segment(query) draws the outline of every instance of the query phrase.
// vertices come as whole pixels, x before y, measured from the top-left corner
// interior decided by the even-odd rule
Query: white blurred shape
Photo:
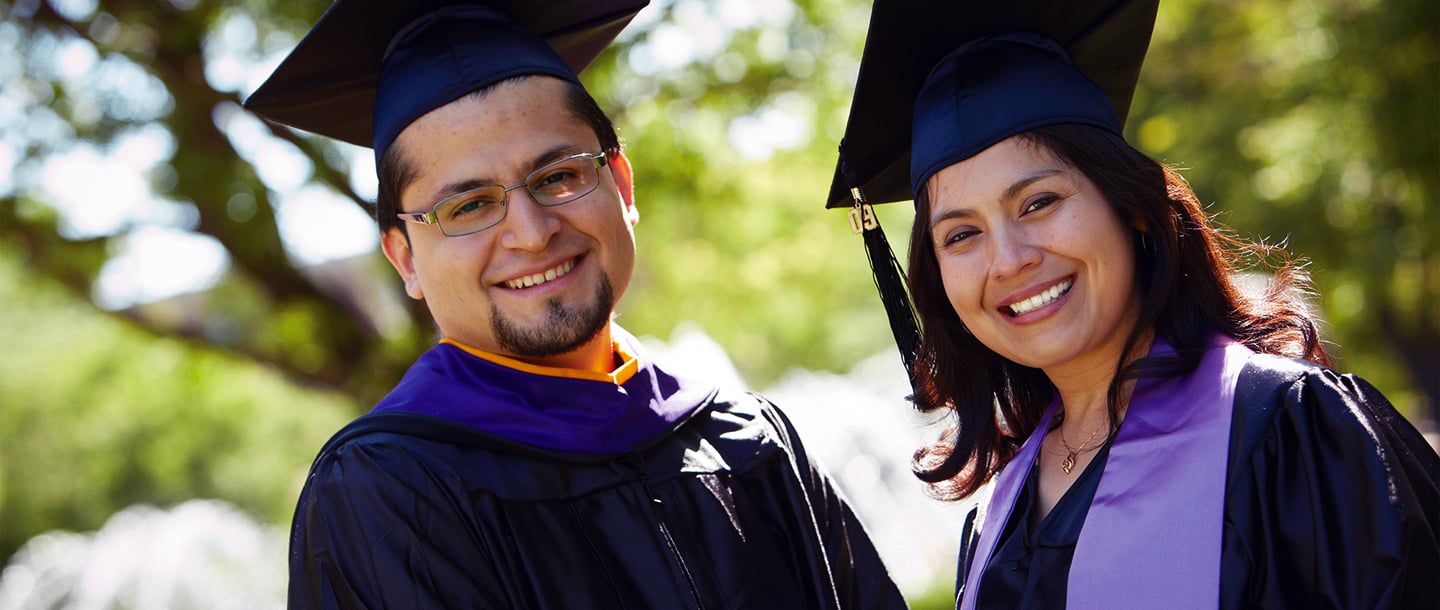
[[[352,201],[325,187],[310,185],[280,197],[277,207],[277,224],[287,252],[301,265],[313,265],[336,259],[354,256],[374,251],[379,246],[379,236],[375,222]]]
[[[81,38],[63,38],[58,51],[53,60],[58,74],[67,79],[78,79],[83,77],[93,70],[98,60],[98,55],[93,45]]]
[[[90,18],[99,6],[97,0],[47,0],[54,10],[68,20],[73,22],[84,21]]]
[[[228,256],[223,247],[212,237],[170,228],[148,226],[142,227],[118,240],[119,252],[103,265],[95,285],[95,301],[102,308],[113,310],[125,309],[137,304],[153,302],[181,294],[207,289],[216,283],[228,267]]]
[[[81,98],[92,98],[89,102],[105,108],[106,114],[112,118],[127,122],[145,122],[155,120],[166,114],[173,104],[166,86],[145,68],[121,55],[111,54],[104,59],[93,73],[85,77],[83,81],[68,85],[73,95],[76,91],[87,91],[89,95],[75,96]]]
[[[212,117],[216,125],[224,131],[232,144],[243,158],[253,166],[263,182],[272,190],[280,192],[295,190],[307,182],[312,175],[313,165],[307,156],[289,143],[271,135],[265,123],[231,102],[217,105]]]
[[[189,608],[228,609],[284,608],[286,532],[276,526],[262,525],[228,504],[211,500],[191,500],[167,510],[135,505],[112,516],[98,532],[86,535],[63,532],[44,533],[23,545],[0,576],[0,609],[70,608],[93,609],[140,608],[157,610]]]
[[[370,202],[375,202],[378,196],[378,181],[373,150],[364,147],[352,146],[350,151],[349,184],[351,189],[360,197]]]
[[[66,238],[83,239],[114,234],[135,217],[140,216],[149,199],[149,194],[139,172],[112,156],[103,156],[94,148],[83,146],[46,158],[41,171],[41,182],[50,204],[61,213],[60,234]]]
[[[699,325],[692,322],[680,322],[673,330],[668,342],[652,337],[640,337],[641,342],[667,372],[681,378],[701,380],[709,384],[727,388],[745,388],[744,381],[723,347],[706,335]]]
[[[83,239],[116,234],[129,224],[174,218],[173,203],[155,199],[143,177],[155,164],[171,157],[174,149],[173,137],[163,127],[151,125],[132,129],[117,137],[106,154],[86,144],[46,158],[41,171],[41,184],[49,202],[61,215],[60,234],[71,239]]]
[[[716,5],[721,3],[705,2],[701,0],[682,0],[676,4],[675,17],[676,24],[687,39],[687,43],[693,50],[691,55],[692,59],[709,60],[725,50],[729,43],[734,29],[728,28],[715,16]]]
[[[651,35],[650,44],[645,47],[651,55],[650,62],[660,70],[672,70],[687,65],[696,58],[695,34],[681,27],[666,23],[658,26]]]
[[[13,176],[13,172],[17,160],[17,156],[14,148],[0,141],[0,196],[8,195],[14,187]]]
[[[738,117],[730,123],[728,134],[731,145],[743,156],[753,160],[762,161],[768,159],[778,151],[789,149],[802,145],[808,140],[811,130],[810,122],[797,114],[780,108],[770,107],[755,114]]]
[[[110,157],[127,168],[137,173],[144,172],[156,164],[169,159],[173,156],[176,146],[173,135],[161,125],[151,124],[130,129],[112,143]]]
[[[253,20],[237,11],[233,11],[224,16],[219,26],[211,29],[207,35],[203,48],[206,80],[218,91],[238,91],[249,85],[250,63],[245,54],[255,47],[257,40],[257,32]]]

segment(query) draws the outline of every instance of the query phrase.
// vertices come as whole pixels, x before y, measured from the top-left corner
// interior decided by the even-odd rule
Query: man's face
[[[608,325],[615,302],[623,295],[633,272],[635,253],[633,227],[639,218],[631,193],[630,167],[623,154],[614,154],[608,166],[599,169],[599,187],[577,200],[554,207],[540,207],[525,187],[509,191],[506,217],[497,225],[473,234],[448,238],[435,225],[409,225],[409,244],[397,229],[383,235],[384,251],[404,280],[409,296],[424,299],[442,334],[466,345],[541,365],[586,368],[598,362],[611,362]],[[501,83],[481,97],[468,96],[426,114],[405,128],[396,141],[415,177],[401,194],[402,212],[428,212],[436,201],[461,191],[487,184],[509,186],[523,183],[533,170],[570,155],[601,152],[594,130],[571,114],[564,101],[564,82],[550,77],[531,77]]]

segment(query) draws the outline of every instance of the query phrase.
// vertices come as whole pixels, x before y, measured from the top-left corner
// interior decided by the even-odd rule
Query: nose
[[[990,243],[992,250],[991,256],[990,275],[992,280],[1006,279],[1019,275],[1028,268],[1040,264],[1042,257],[1041,249],[1036,246],[1024,230],[1016,228],[998,228],[991,231]]]
[[[501,231],[500,242],[501,246],[508,249],[536,252],[544,251],[550,240],[559,232],[561,224],[553,208],[541,206],[534,198],[527,189],[521,188],[508,193],[506,216],[498,227]]]

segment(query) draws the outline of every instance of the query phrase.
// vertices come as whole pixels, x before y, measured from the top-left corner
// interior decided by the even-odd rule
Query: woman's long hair
[[[1177,350],[1174,359],[1143,358],[1130,363],[1119,362],[1107,394],[1112,436],[1118,428],[1124,382],[1141,377],[1180,375],[1197,367],[1209,335],[1219,331],[1256,351],[1306,359],[1328,366],[1331,362],[1319,339],[1316,323],[1302,302],[1309,284],[1301,264],[1289,257],[1282,248],[1240,240],[1208,217],[1188,183],[1172,168],[1155,161],[1108,131],[1076,123],[1040,127],[1018,136],[1025,145],[1040,147],[1089,177],[1130,230],[1140,313],[1121,353],[1132,354],[1149,328]],[[1014,456],[1056,393],[1043,371],[1019,365],[995,353],[966,330],[947,298],[929,229],[930,198],[926,188],[916,196],[916,214],[910,242],[909,285],[921,323],[921,343],[915,367],[915,406],[924,413],[953,410],[953,424],[940,441],[919,448],[913,469],[939,499],[959,499],[974,493]],[[1274,275],[1263,295],[1247,295],[1238,284],[1241,264],[1274,266]]]

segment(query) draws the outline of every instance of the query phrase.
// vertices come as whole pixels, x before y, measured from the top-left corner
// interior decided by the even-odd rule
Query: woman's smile
[[[1013,318],[1020,318],[1026,315],[1051,305],[1057,304],[1068,294],[1074,283],[1074,275],[1066,277],[1034,295],[999,307],[1000,311],[1009,315]]]

